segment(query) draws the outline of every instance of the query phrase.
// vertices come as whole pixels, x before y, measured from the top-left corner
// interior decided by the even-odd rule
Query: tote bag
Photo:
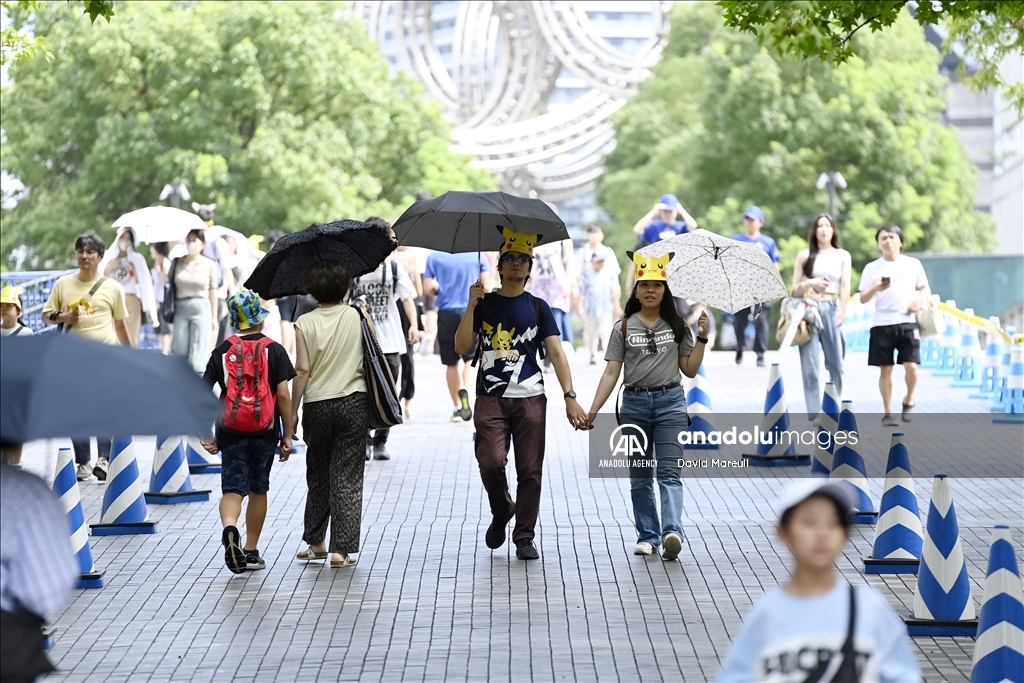
[[[368,421],[368,429],[386,429],[402,423],[402,412],[394,381],[385,357],[369,325],[364,312],[356,307],[360,317],[364,350],[364,376],[369,400]]]

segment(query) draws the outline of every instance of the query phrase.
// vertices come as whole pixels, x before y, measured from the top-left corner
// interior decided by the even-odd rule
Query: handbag
[[[929,300],[923,308],[916,312],[916,319],[919,329],[919,337],[924,338],[934,336],[941,334],[945,328],[945,321],[943,315]]]
[[[793,346],[802,346],[811,340],[811,331],[810,326],[806,319],[801,319],[792,342]],[[783,305],[781,314],[777,325],[776,334],[776,342],[782,343],[789,329],[791,322],[791,318],[785,311],[787,306]]]
[[[176,303],[176,290],[175,283],[176,267],[179,259],[175,258],[172,262],[168,280],[164,287],[164,297],[161,303],[161,314],[168,323],[173,323],[174,319]]]
[[[363,311],[356,307],[360,320],[364,350],[364,376],[369,400],[368,419],[368,429],[386,429],[403,423],[402,412],[395,383],[385,357]]]

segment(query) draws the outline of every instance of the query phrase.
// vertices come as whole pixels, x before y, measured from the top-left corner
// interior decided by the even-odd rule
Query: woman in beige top
[[[318,308],[299,317],[295,324],[296,360],[295,367],[297,374],[292,386],[293,424],[297,424],[299,403],[305,402],[302,421],[303,437],[307,445],[307,494],[303,539],[309,546],[296,556],[304,561],[330,558],[330,567],[349,567],[357,562],[351,555],[359,551],[368,402],[363,369],[364,355],[359,311],[343,302],[353,280],[344,267],[333,261],[319,261],[305,275],[303,287],[320,304]],[[328,524],[332,527],[329,543],[325,540]]]
[[[187,255],[173,261],[170,275],[175,285],[175,305],[172,342],[172,354],[187,359],[197,373],[204,372],[211,350],[211,339],[216,336],[217,328],[213,313],[217,308],[217,287],[218,279],[216,263],[201,253],[205,245],[205,238],[201,230],[191,230],[186,237]]]

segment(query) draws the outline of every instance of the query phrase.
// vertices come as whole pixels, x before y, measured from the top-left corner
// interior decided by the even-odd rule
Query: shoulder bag
[[[172,262],[168,280],[164,287],[164,297],[161,306],[161,313],[164,319],[169,323],[173,323],[174,319],[176,303],[175,304],[176,294],[176,288],[175,283],[176,269],[179,259],[175,258]]]
[[[781,307],[781,312],[776,331],[776,341],[781,344],[784,340],[791,324],[791,318],[787,312],[787,303],[790,299],[785,299]],[[810,326],[806,319],[801,319],[792,342],[792,346],[801,346],[809,342],[811,338],[811,331]]]
[[[393,378],[385,357],[363,311],[353,306],[360,318],[364,353],[364,376],[369,400],[368,429],[386,429],[403,423],[401,407]]]

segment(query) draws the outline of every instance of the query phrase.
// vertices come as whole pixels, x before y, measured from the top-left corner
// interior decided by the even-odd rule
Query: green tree
[[[784,53],[804,57],[813,57],[835,63],[844,62],[854,54],[853,36],[866,27],[871,32],[886,30],[894,26],[908,4],[907,0],[808,0],[801,2],[779,2],[775,0],[720,0],[717,4],[723,8],[726,25],[755,34],[763,44],[768,44]],[[1007,88],[1007,97],[1019,112],[1024,113],[1024,83],[1008,85],[1000,75],[999,66],[1006,57],[1018,59],[1024,48],[1024,0],[957,0],[953,2],[920,2],[915,5],[914,18],[922,25],[929,24],[941,26],[947,30],[946,47],[961,45],[980,70],[969,80],[979,88],[1001,86]]]
[[[598,185],[598,200],[613,219],[618,242],[631,241],[629,229],[665,191],[675,193],[702,227],[727,235],[742,230],[742,209],[749,204],[760,204],[767,216],[766,231],[780,241],[784,270],[789,269],[798,250],[804,247],[812,215],[827,209],[827,193],[814,187],[821,171],[840,171],[850,186],[838,195],[837,212],[848,217],[840,223],[844,246],[850,250],[857,268],[875,256],[874,231],[883,222],[894,222],[904,228],[910,249],[943,252],[978,252],[994,246],[994,224],[989,215],[974,211],[977,174],[955,132],[941,125],[939,118],[945,107],[938,52],[926,42],[918,25],[905,14],[884,32],[854,38],[855,54],[841,65],[778,56],[758,46],[756,38],[724,27],[719,11],[711,4],[694,3],[673,8],[671,33],[663,57],[641,93],[616,114],[617,149],[605,160],[607,170]]]
[[[75,234],[90,228],[112,236],[109,225],[121,213],[154,203],[164,183],[185,181],[195,201],[218,203],[217,221],[251,235],[279,227],[290,230],[341,217],[396,216],[420,189],[490,189],[494,179],[448,150],[449,132],[439,107],[426,101],[418,85],[406,75],[393,76],[359,20],[333,3],[228,3],[150,2],[118,5],[117,22],[85,26],[68,7],[48,5],[29,16],[14,14],[16,21],[31,21],[47,38],[52,58],[33,57],[15,64],[3,96],[3,169],[27,186],[16,206],[3,214],[3,256],[23,242],[36,248],[31,266],[65,263]]]
[[[0,66],[32,56],[41,50],[47,54],[44,40],[33,31],[23,31],[5,19],[5,24],[0,30]],[[102,16],[109,22],[114,13],[114,0],[81,0],[77,3],[83,7],[82,14],[90,16],[90,21],[94,23],[97,18]],[[25,13],[35,11],[41,4],[41,0],[0,0],[0,11],[6,18],[17,12]],[[73,0],[66,0],[70,5]]]

